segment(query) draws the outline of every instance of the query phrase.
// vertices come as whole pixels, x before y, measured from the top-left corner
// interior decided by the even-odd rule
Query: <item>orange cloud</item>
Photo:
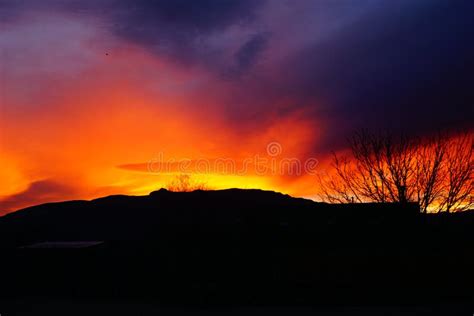
[[[308,149],[317,139],[320,131],[302,112],[286,115],[284,119],[271,113],[255,122],[258,130],[239,129],[237,125],[229,125],[220,102],[221,91],[211,92],[213,85],[223,88],[215,79],[201,68],[187,69],[150,55],[131,45],[114,45],[114,50],[107,50],[95,40],[82,43],[89,59],[79,67],[66,71],[40,72],[22,73],[25,82],[41,82],[41,90],[27,91],[16,85],[2,101],[3,114],[0,118],[2,129],[1,154],[0,212],[7,212],[33,204],[75,198],[91,198],[110,193],[143,194],[166,185],[173,176],[181,171],[174,168],[168,173],[149,172],[144,167],[161,153],[168,159],[176,161],[187,159],[195,161],[203,159],[214,163],[220,159],[230,159],[236,163],[236,170],[242,168],[245,161],[257,156],[268,159],[267,144],[277,142],[281,147],[281,152],[271,158],[278,162],[285,158],[308,159]],[[258,173],[254,163],[242,174],[233,171],[222,172],[215,168],[206,173],[190,170],[213,188],[239,187],[271,189],[299,195],[310,192],[299,188],[309,186],[312,180],[302,174],[298,176],[290,176],[276,172],[270,163],[262,167],[267,171]],[[41,62],[43,69],[55,61],[46,56]],[[7,77],[17,75],[13,66]]]

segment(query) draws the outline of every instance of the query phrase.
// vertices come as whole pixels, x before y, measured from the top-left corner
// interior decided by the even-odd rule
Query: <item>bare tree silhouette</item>
[[[416,163],[414,166],[415,170],[414,177],[414,184],[416,192],[416,199],[420,206],[420,211],[427,213],[428,207],[441,199],[444,188],[443,179],[445,179],[446,169],[443,165],[446,157],[447,145],[445,136],[439,135],[427,140],[424,144],[420,144],[417,148]]]
[[[372,133],[365,129],[354,134],[349,140],[350,150],[349,154],[341,156],[334,154],[332,163],[333,173],[319,178],[322,199],[329,202],[343,203],[358,202],[418,202],[423,213],[429,210],[443,211],[464,210],[473,206],[473,176],[474,172],[473,155],[474,141],[472,133],[465,133],[461,135],[440,135],[429,138],[410,137],[402,135],[396,137],[389,133]]]
[[[442,201],[441,206],[445,211],[449,212],[452,210],[463,210],[471,208],[474,204],[474,156],[473,152],[474,148],[474,134],[465,134],[457,138],[448,140],[446,146],[447,146],[446,157],[446,187],[442,193]]]

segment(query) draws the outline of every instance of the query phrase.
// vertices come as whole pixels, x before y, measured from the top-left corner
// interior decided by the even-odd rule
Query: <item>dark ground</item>
[[[452,306],[441,305],[437,306],[333,306],[326,307],[302,306],[237,306],[215,307],[177,307],[163,306],[152,302],[130,301],[82,300],[40,300],[31,298],[6,304],[1,301],[2,315],[44,315],[59,316],[68,315],[72,316],[95,315],[114,315],[118,316],[141,315],[145,316],[152,315],[175,316],[185,315],[216,316],[227,315],[231,316],[244,315],[249,315],[302,316],[310,315],[321,316],[369,316],[392,315],[413,316],[444,315],[448,316],[465,315],[469,316],[473,314],[470,308],[456,305]]]
[[[471,315],[474,311],[474,213],[424,215],[417,213],[416,206],[391,204],[330,205],[257,190],[198,191],[189,193],[174,193],[162,190],[143,197],[114,196],[91,201],[76,201],[43,205],[23,210],[0,218],[1,261],[0,315],[144,315],[207,314],[346,315]],[[59,248],[31,248],[26,246],[45,241],[54,242],[102,241],[89,247],[71,248],[64,244]]]

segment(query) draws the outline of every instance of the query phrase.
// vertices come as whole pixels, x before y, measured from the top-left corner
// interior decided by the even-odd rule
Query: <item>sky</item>
[[[275,190],[297,196],[314,197],[317,190],[317,175],[326,172],[331,152],[347,151],[345,138],[360,128],[381,129],[427,136],[442,129],[473,129],[474,115],[472,80],[474,69],[474,2],[457,0],[333,0],[177,0],[173,1],[149,0],[0,0],[0,215],[29,205],[72,199],[87,199],[112,194],[145,194],[170,184],[181,174],[190,174],[195,182],[212,189],[233,187]]]

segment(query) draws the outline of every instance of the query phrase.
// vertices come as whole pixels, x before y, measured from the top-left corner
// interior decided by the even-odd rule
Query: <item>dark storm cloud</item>
[[[142,0],[133,2],[118,1],[112,16],[114,22],[113,31],[119,36],[127,40],[141,44],[153,52],[171,57],[180,62],[191,62],[199,61],[209,64],[221,53],[219,49],[211,48],[206,40],[210,36],[224,31],[232,25],[249,23],[254,17],[255,10],[264,2],[249,0],[212,0],[190,1],[185,0],[169,1],[152,1]]]
[[[259,54],[265,49],[268,39],[268,34],[261,33],[253,36],[246,42],[245,42],[237,52],[235,56],[237,61],[237,64],[240,69],[246,69],[254,64],[257,59]]]
[[[327,106],[317,111],[317,115],[330,119],[337,128],[333,129],[335,134],[346,134],[352,129],[362,127],[402,129],[417,132],[430,132],[449,127],[473,127],[474,117],[474,90],[471,85],[474,69],[474,1],[419,1],[393,4],[382,11],[377,11],[342,29],[327,39],[303,50],[287,62],[286,66],[292,74],[280,87],[304,100],[323,100]],[[334,141],[333,136],[326,141]]]
[[[245,81],[240,80],[247,74],[255,72],[254,66],[259,62],[264,52],[268,47],[268,42],[271,36],[269,32],[261,32],[259,33],[250,35],[244,40],[240,46],[227,63],[220,64],[216,70],[218,71],[221,78],[232,81],[239,85],[245,85]]]
[[[192,32],[208,32],[224,28],[238,21],[250,18],[252,10],[257,6],[258,2],[251,0],[202,0],[198,1],[178,0],[142,0],[130,2],[131,1],[116,0],[115,5],[123,5],[124,12],[122,12],[128,19],[124,23],[124,28],[128,26],[132,35],[138,35],[134,32],[140,33],[148,29],[152,33],[147,35],[153,40],[154,38],[153,33],[160,31],[158,27],[165,27],[169,30]]]
[[[244,25],[252,21],[255,17],[256,10],[263,5],[265,1],[241,0],[201,0],[197,1],[181,0],[103,0],[99,1],[87,0],[45,0],[41,1],[29,0],[0,0],[1,19],[17,17],[21,13],[27,13],[61,11],[71,13],[77,16],[92,16],[104,19],[103,26],[118,37],[130,42],[138,44],[152,52],[160,55],[169,57],[176,61],[186,63],[203,63],[209,65],[218,58],[224,48],[220,47],[214,48],[207,42],[210,36],[221,33],[231,26],[236,25]]]

